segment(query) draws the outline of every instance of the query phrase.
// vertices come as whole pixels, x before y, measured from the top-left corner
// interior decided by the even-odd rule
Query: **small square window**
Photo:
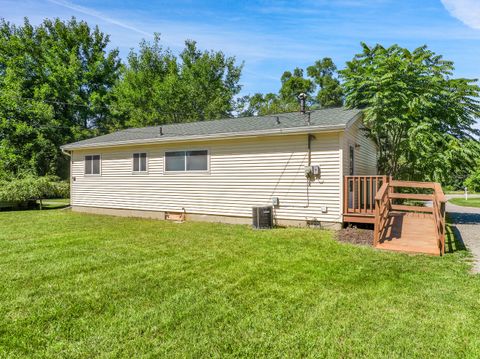
[[[133,171],[136,172],[146,172],[147,170],[147,154],[145,153],[134,153],[133,156]]]
[[[100,174],[100,155],[87,155],[89,156],[85,156],[85,174],[92,175],[96,174]]]

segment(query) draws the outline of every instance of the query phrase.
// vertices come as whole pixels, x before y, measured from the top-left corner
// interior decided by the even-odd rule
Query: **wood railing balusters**
[[[363,178],[363,197],[362,195],[363,203],[363,208],[364,212],[367,212],[367,178],[365,178],[367,177]]]
[[[374,181],[373,177],[370,177],[370,192],[368,198],[370,198],[370,211],[373,211],[373,203],[375,199],[375,198],[373,194],[373,181]],[[377,191],[374,192],[377,193]]]
[[[361,182],[359,176],[357,179],[357,195],[356,210],[358,207],[358,213],[361,213],[360,198],[360,184]]]
[[[375,212],[375,195],[382,184],[388,181],[386,176],[345,176],[344,181],[344,214],[364,215],[373,216]]]

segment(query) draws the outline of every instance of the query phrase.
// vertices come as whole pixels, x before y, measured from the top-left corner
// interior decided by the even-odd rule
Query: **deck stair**
[[[413,253],[421,253],[433,255],[443,255],[445,251],[445,207],[446,199],[439,183],[427,182],[397,181],[392,180],[382,184],[375,197],[375,211],[374,246],[381,249]],[[401,203],[407,200],[427,202],[425,206],[416,205],[411,202]],[[402,192],[396,192],[397,188],[402,188]],[[429,193],[416,193],[420,191]]]

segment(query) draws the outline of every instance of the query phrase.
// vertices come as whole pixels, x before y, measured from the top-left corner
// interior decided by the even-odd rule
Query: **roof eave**
[[[222,133],[203,135],[196,135],[176,137],[146,139],[138,140],[114,141],[80,145],[75,146],[75,144],[61,146],[60,149],[69,151],[81,149],[115,147],[119,146],[140,145],[177,142],[194,141],[231,139],[235,138],[258,137],[269,135],[298,134],[301,134],[313,132],[336,132],[345,130],[347,126],[344,123],[343,125],[323,126],[306,126],[294,128],[285,128],[273,130],[248,131],[233,133]]]

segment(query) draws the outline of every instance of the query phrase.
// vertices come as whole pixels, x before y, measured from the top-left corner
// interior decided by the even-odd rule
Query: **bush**
[[[55,182],[52,182],[55,188],[54,192],[54,196],[50,197],[51,198],[70,198],[70,183],[67,181],[59,181]]]
[[[470,192],[480,192],[480,167],[479,167],[466,179],[464,183]]]
[[[0,181],[0,201],[19,202],[23,202],[31,200],[40,200],[48,198],[69,198],[69,183],[59,181],[57,177],[40,177],[28,176],[23,178],[17,178],[9,181],[3,180]]]

